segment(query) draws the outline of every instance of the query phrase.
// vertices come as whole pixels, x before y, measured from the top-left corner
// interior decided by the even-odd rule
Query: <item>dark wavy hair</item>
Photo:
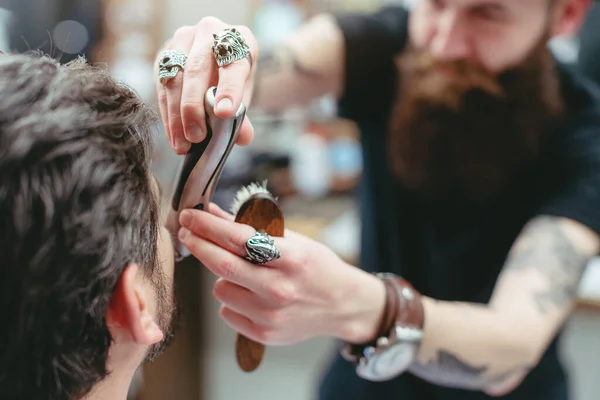
[[[106,362],[111,340],[105,318],[113,290],[126,265],[135,262],[143,266],[148,276],[152,278],[157,264],[158,198],[153,186],[149,163],[152,146],[151,134],[156,118],[130,88],[112,79],[106,71],[89,65],[82,59],[61,66],[57,61],[39,54],[0,54],[0,304],[3,326],[0,330],[0,399],[30,399],[69,400],[82,397],[107,375]]]

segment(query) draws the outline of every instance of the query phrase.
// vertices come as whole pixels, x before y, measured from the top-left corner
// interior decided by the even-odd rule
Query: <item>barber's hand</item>
[[[218,34],[224,29],[233,27],[213,17],[205,17],[196,26],[186,26],[178,29],[163,50],[181,50],[188,55],[185,69],[164,85],[158,80],[158,55],[155,64],[155,75],[160,111],[171,146],[179,154],[186,153],[191,144],[202,141],[206,135],[206,127],[204,105],[205,94],[209,87],[217,85],[215,114],[222,119],[232,117],[238,109],[242,100],[247,106],[251,98],[255,65],[251,67],[248,59],[239,60],[219,69],[212,51],[213,34]],[[258,58],[258,46],[254,36],[248,28],[241,26],[235,26],[248,44],[254,63]],[[246,117],[240,129],[237,145],[247,145],[253,140],[253,127]]]
[[[285,238],[273,238],[282,256],[264,265],[256,265],[245,260],[245,242],[256,232],[249,226],[233,222],[233,217],[212,204],[208,212],[189,210],[182,212],[180,221],[184,227],[180,233],[180,240],[200,262],[220,278],[214,286],[214,295],[222,304],[220,314],[229,326],[248,337],[261,343],[272,345],[292,344],[317,336],[332,336],[351,341],[368,341],[375,335],[383,307],[385,292],[383,284],[373,276],[347,264],[325,246],[291,231],[286,231]]]

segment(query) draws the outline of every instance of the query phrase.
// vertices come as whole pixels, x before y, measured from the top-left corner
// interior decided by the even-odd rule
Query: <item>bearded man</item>
[[[588,0],[419,0],[411,10],[391,5],[371,14],[317,15],[256,63],[257,43],[248,28],[238,27],[253,57],[222,64],[210,48],[211,36],[232,27],[215,18],[205,18],[195,26],[179,28],[166,48],[187,54],[188,66],[173,79],[158,83],[162,114],[174,151],[182,153],[205,136],[201,96],[209,85],[217,84],[217,115],[230,117],[242,101],[275,112],[331,92],[338,96],[340,116],[355,121],[360,129],[364,160],[364,177],[359,190],[362,219],[362,243],[359,268],[353,268],[322,245],[292,232],[274,240],[280,253],[264,267],[245,260],[244,243],[255,233],[250,227],[234,223],[224,212],[182,212],[179,240],[219,278],[213,292],[222,305],[221,316],[234,330],[265,344],[291,344],[322,334],[344,341],[340,356],[334,359],[321,384],[320,400],[478,400],[497,396],[517,400],[564,400],[569,398],[568,377],[556,353],[560,333],[573,308],[579,282],[588,261],[600,252],[600,92],[554,58],[546,45],[553,36],[575,34],[592,3]],[[252,125],[246,120],[239,143],[246,144],[252,139]]]

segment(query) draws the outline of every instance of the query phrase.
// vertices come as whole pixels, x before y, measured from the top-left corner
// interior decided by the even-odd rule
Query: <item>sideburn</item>
[[[152,362],[160,355],[164,353],[173,342],[175,333],[179,327],[181,312],[181,308],[178,299],[174,282],[170,280],[159,267],[153,271],[151,282],[155,290],[157,305],[157,323],[164,335],[163,339],[150,347],[145,358],[145,362]]]
[[[477,201],[482,200],[497,192],[527,163],[533,161],[537,155],[545,133],[549,132],[563,114],[564,106],[562,101],[555,63],[544,39],[522,63],[497,76],[493,76],[480,68],[460,62],[442,65],[411,48],[397,58],[398,80],[397,99],[392,109],[389,125],[390,164],[402,184],[424,194],[439,194],[453,192]],[[438,67],[449,69],[455,78],[451,79],[439,72]]]

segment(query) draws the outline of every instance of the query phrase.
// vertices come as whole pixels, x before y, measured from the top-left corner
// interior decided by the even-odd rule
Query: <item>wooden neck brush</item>
[[[253,183],[240,189],[236,194],[230,210],[235,216],[235,221],[253,227],[256,231],[266,233],[273,237],[284,237],[284,220],[283,213],[276,199],[267,189],[266,181],[261,184]],[[238,333],[236,339],[235,349],[237,362],[241,369],[246,372],[251,372],[258,368],[263,358],[265,350],[265,346],[246,337]]]

